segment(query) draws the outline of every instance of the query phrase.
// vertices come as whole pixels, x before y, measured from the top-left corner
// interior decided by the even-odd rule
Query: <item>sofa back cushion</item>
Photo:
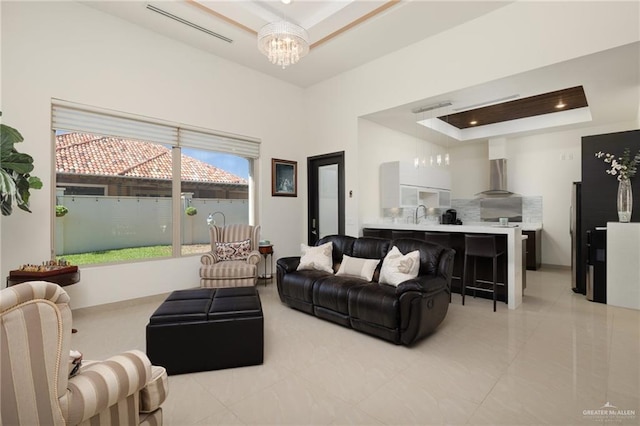
[[[404,254],[417,250],[420,252],[420,266],[419,275],[433,274],[437,274],[440,259],[444,249],[444,247],[428,242],[415,239],[398,239],[391,241],[391,247],[396,246]]]
[[[361,237],[354,242],[352,254],[353,257],[372,259],[383,259],[391,247],[390,245],[390,240],[378,238],[366,237]]]
[[[333,242],[333,249],[332,253],[333,259],[333,266],[334,272],[337,272],[341,262],[344,254],[356,257],[352,254],[353,250],[353,246],[356,238],[350,236],[338,235],[329,235],[319,240],[315,245],[320,245],[329,242]]]

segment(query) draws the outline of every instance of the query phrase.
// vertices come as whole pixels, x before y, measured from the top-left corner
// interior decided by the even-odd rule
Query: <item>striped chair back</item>
[[[1,386],[0,399],[1,413],[0,424],[30,424],[65,425],[65,398],[68,380],[68,360],[71,336],[71,313],[68,294],[58,285],[41,281],[34,281],[16,285],[0,291],[0,368]]]
[[[251,250],[258,250],[260,233],[260,226],[253,226],[245,224],[233,224],[221,227],[214,226],[210,227],[211,246],[213,251],[215,251],[215,242],[233,242],[242,241],[247,239],[251,239]]]

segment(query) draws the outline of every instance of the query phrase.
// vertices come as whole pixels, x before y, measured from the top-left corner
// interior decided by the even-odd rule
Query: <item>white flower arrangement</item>
[[[598,158],[604,157],[604,162],[610,164],[610,169],[606,170],[606,173],[617,177],[618,181],[628,180],[635,176],[637,168],[637,165],[640,161],[640,150],[632,159],[629,148],[625,148],[622,156],[617,158],[613,155],[608,153],[598,152],[594,155]]]

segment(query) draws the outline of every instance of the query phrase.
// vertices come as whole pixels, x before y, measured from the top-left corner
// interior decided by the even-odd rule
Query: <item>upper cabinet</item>
[[[434,167],[416,168],[411,164],[395,161],[380,164],[380,191],[382,208],[413,207],[423,204],[428,207],[450,207],[450,198],[451,178],[448,170]]]

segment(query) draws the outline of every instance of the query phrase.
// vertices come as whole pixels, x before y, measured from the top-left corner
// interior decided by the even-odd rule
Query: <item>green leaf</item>
[[[1,159],[1,165],[3,169],[12,170],[18,173],[25,174],[29,173],[34,169],[33,163],[33,159],[30,155],[16,152],[13,152],[6,155],[3,155]]]
[[[33,176],[29,176],[28,180],[30,188],[33,189],[41,189],[43,185],[42,180],[41,182],[40,178]]]
[[[21,209],[30,213],[29,207],[30,189],[39,189],[43,187],[42,182],[38,177],[28,175],[33,169],[33,159],[30,155],[18,152],[14,147],[14,144],[24,141],[22,135],[15,129],[0,123],[0,209],[3,215],[11,215],[14,203]]]
[[[0,147],[3,151],[6,149],[12,150],[14,144],[22,142],[24,140],[20,132],[13,128],[4,124],[0,124]]]

